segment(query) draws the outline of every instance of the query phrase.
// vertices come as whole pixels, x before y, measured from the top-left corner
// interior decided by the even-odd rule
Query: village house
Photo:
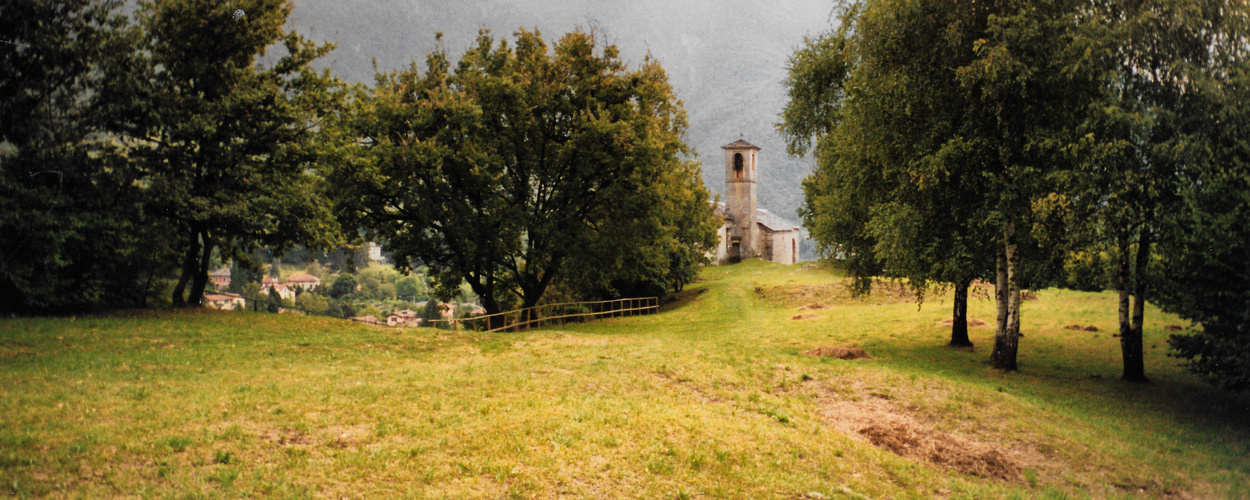
[[[292,288],[299,288],[304,291],[308,291],[321,284],[321,279],[306,273],[301,273],[290,276],[287,281],[287,285]]]
[[[715,213],[724,220],[722,226],[718,231],[718,246],[712,258],[718,264],[730,264],[749,258],[757,258],[783,264],[795,264],[798,260],[798,242],[800,238],[800,227],[766,210],[757,208],[757,164],[759,148],[741,139],[723,147],[726,157],[726,177],[725,202],[715,202]]]
[[[276,291],[280,298],[287,300],[294,300],[296,296],[296,293],[294,289],[283,284],[277,278],[264,278],[261,283],[261,292],[268,294],[271,290]]]
[[[203,297],[204,304],[209,307],[225,310],[245,309],[246,305],[246,300],[241,295],[233,293],[205,293]]]
[[[209,278],[210,280],[218,290],[224,290],[230,285],[231,279],[231,272],[229,268],[221,268],[223,269],[216,270],[209,273]]]
[[[415,311],[406,309],[404,310],[397,311],[392,314],[387,316],[387,322],[388,326],[419,326],[422,322]]]

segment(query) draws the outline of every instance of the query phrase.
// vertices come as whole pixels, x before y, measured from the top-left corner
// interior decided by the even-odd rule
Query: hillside
[[[0,491],[18,496],[288,497],[605,498],[719,498],[1048,497],[1245,498],[1250,495],[1250,401],[1207,388],[1164,356],[1163,338],[1176,319],[1150,309],[1145,328],[1150,386],[1119,383],[1113,295],[1044,290],[1025,306],[1020,373],[1004,374],[986,368],[993,328],[973,328],[976,352],[944,348],[949,299],[932,295],[921,308],[889,285],[867,300],[851,299],[827,270],[749,262],[704,270],[701,280],[659,314],[522,333],[489,334],[375,327],[336,320],[251,313],[156,311],[98,317],[0,320]],[[827,354],[849,344],[864,349],[871,359],[846,360],[803,354],[818,347]],[[969,305],[972,318],[992,318],[993,302],[980,298]]]
[[[762,148],[759,194],[760,207],[797,221],[795,211],[802,201],[800,181],[811,169],[811,162],[786,156],[784,143],[773,127],[786,100],[782,83],[786,75],[786,60],[807,36],[814,36],[832,28],[833,1],[805,0],[778,3],[754,0],[672,2],[657,0],[632,0],[621,2],[592,2],[587,0],[444,2],[389,0],[374,2],[343,2],[335,0],[296,0],[291,27],[317,41],[335,41],[339,48],[323,62],[348,81],[373,83],[373,61],[381,71],[404,69],[414,62],[424,70],[425,55],[436,47],[435,33],[444,32],[443,47],[456,58],[474,41],[479,29],[490,29],[498,36],[509,36],[519,28],[538,29],[550,43],[573,29],[592,30],[620,48],[624,60],[636,65],[648,54],[660,61],[689,114],[690,128],[687,139],[703,163],[705,184],[716,194],[724,190],[724,159],[720,147],[741,137]]]

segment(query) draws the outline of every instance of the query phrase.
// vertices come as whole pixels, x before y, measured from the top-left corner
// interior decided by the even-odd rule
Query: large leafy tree
[[[1223,64],[1238,62],[1229,55],[1244,51],[1244,6],[1217,1],[1141,0],[1129,2],[1103,1],[1089,3],[1083,33],[1097,53],[1103,72],[1102,93],[1092,103],[1083,146],[1090,152],[1074,188],[1083,220],[1093,222],[1093,231],[1109,240],[1116,252],[1113,283],[1119,294],[1119,312],[1124,381],[1146,382],[1142,336],[1145,303],[1152,279],[1148,271],[1154,244],[1168,234],[1162,226],[1172,213],[1183,208],[1181,193],[1192,179],[1181,174],[1210,157],[1206,130],[1212,126],[1211,98],[1225,78]]]
[[[142,214],[136,172],[124,163],[116,136],[111,133],[113,112],[107,88],[126,68],[124,55],[133,52],[137,34],[116,11],[121,2],[31,0],[0,2],[0,97],[0,312],[40,313],[77,311],[96,307],[144,306],[151,291],[161,284],[168,252],[159,239],[166,227]]]
[[[1050,173],[1065,163],[1056,148],[1072,103],[1071,77],[1060,69],[1067,57],[1061,53],[1070,36],[1064,29],[1073,4],[1062,2],[959,2],[884,0],[849,5],[837,33],[812,41],[791,60],[791,101],[783,115],[782,131],[790,138],[791,153],[802,153],[815,141],[818,170],[804,183],[806,202],[802,214],[815,239],[826,249],[848,259],[850,271],[862,282],[874,272],[905,278],[922,290],[930,280],[955,283],[956,296],[951,345],[969,345],[965,321],[968,284],[975,278],[993,274],[995,260],[998,265],[999,328],[993,358],[996,367],[1014,370],[1019,325],[1020,287],[1025,266],[1020,265],[1021,240],[1028,238],[1035,201],[1048,197]]]
[[[447,291],[466,281],[490,314],[515,299],[526,307],[535,305],[552,284],[563,278],[581,289],[612,288],[614,283],[648,280],[677,287],[693,278],[690,270],[714,243],[715,224],[695,166],[679,158],[689,150],[681,139],[686,117],[658,63],[649,59],[634,71],[625,67],[613,46],[597,49],[594,35],[574,31],[550,48],[536,32],[519,31],[513,46],[484,32],[454,67],[441,50],[430,54],[424,74],[416,68],[379,77],[375,90],[357,94],[358,113],[344,134],[361,138],[363,148],[345,148],[329,175],[343,222],[384,239],[401,269],[418,261],[429,266],[431,276]]]
[[[1171,336],[1172,355],[1186,359],[1190,369],[1216,386],[1240,392],[1250,387],[1250,224],[1250,151],[1250,110],[1245,106],[1250,99],[1250,14],[1244,4],[1225,6],[1222,32],[1210,46],[1210,69],[1191,81],[1194,97],[1206,102],[1205,112],[1196,113],[1190,140],[1201,145],[1178,167],[1180,208],[1166,212],[1159,218],[1160,246],[1164,264],[1155,295],[1163,308],[1195,322],[1197,330]]]
[[[315,246],[329,244],[336,235],[328,207],[316,195],[316,179],[308,170],[321,151],[317,126],[323,116],[333,111],[341,97],[329,72],[316,73],[309,63],[333,49],[330,45],[316,46],[294,33],[282,33],[291,5],[281,0],[253,0],[225,3],[208,0],[155,0],[140,2],[139,21],[145,32],[142,50],[134,54],[130,79],[116,85],[114,99],[132,104],[117,115],[133,143],[130,158],[142,169],[149,213],[172,226],[168,236],[180,255],[181,272],[173,293],[174,304],[200,304],[214,248],[229,259],[246,259],[251,250],[261,245],[280,250],[297,242]],[[270,47],[280,42],[279,55],[271,65],[258,62]]]

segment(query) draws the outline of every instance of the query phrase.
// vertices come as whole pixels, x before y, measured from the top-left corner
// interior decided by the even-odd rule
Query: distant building
[[[209,278],[218,290],[224,290],[229,287],[231,280],[231,272],[229,268],[223,268],[209,273]]]
[[[264,278],[261,283],[261,291],[267,295],[271,290],[276,291],[281,299],[293,300],[297,294],[294,289],[281,283],[277,278]]]
[[[381,261],[385,259],[382,252],[382,247],[378,244],[374,242],[368,242],[366,246],[368,254],[368,258],[373,261]]]
[[[321,279],[311,275],[302,273],[291,276],[287,281],[287,286],[294,288],[298,287],[306,291],[310,290],[321,284]]]
[[[206,306],[224,310],[242,309],[246,307],[246,300],[241,295],[233,293],[205,293],[203,299]]]
[[[766,210],[756,208],[757,164],[759,148],[741,139],[723,147],[726,155],[726,176],[725,203],[716,203],[716,212],[724,221],[718,233],[719,244],[713,258],[717,264],[735,263],[747,258],[758,258],[784,264],[793,264],[798,261],[798,241],[800,237],[800,227]]]

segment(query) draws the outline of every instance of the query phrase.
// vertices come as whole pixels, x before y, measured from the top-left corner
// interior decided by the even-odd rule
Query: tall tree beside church
[[[988,275],[1001,254],[1002,276],[998,283],[1000,314],[993,361],[998,368],[1014,370],[1019,317],[1018,231],[1028,231],[1033,200],[1048,193],[1047,173],[1059,163],[1053,140],[1072,101],[1048,89],[1071,87],[1056,68],[1066,60],[1058,54],[1065,32],[1060,24],[1071,6],[1062,2],[1042,2],[1026,5],[1015,2],[966,3],[956,2],[885,0],[855,3],[846,9],[838,32],[812,41],[791,60],[790,99],[779,128],[789,137],[791,153],[802,153],[815,141],[818,169],[804,184],[806,201],[802,214],[816,241],[850,259],[852,273],[862,280],[875,272],[906,278],[920,290],[930,281],[953,282],[956,289],[956,319],[966,320],[966,291],[971,279]],[[951,345],[970,345],[964,320],[952,328]]]
[[[333,111],[342,94],[334,92],[337,82],[327,71],[317,74],[309,63],[331,51],[332,45],[317,46],[295,34],[282,31],[291,3],[280,0],[250,0],[225,3],[208,0],[158,0],[141,2],[138,17],[147,38],[136,57],[132,80],[120,91],[135,104],[118,116],[135,145],[129,153],[143,171],[149,212],[175,227],[170,236],[181,256],[181,273],[173,293],[173,303],[199,305],[206,284],[209,260],[215,248],[227,259],[247,259],[251,250],[261,245],[280,250],[297,242],[314,246],[330,244],[336,235],[328,207],[315,195],[317,179],[307,171],[319,154],[317,124],[323,116]],[[285,53],[272,66],[264,67],[257,60],[274,43],[281,43]]]
[[[63,313],[102,307],[136,307],[146,305],[150,292],[162,285],[167,250],[158,238],[167,228],[158,222],[144,218],[138,198],[135,172],[122,162],[114,136],[109,134],[112,116],[105,89],[124,69],[125,55],[133,52],[137,34],[116,11],[121,1],[25,0],[0,2],[0,109],[0,313]]]
[[[1001,235],[1001,252],[998,257],[997,288],[999,295],[999,318],[991,364],[1002,370],[1016,370],[1021,309],[1021,240],[1026,237],[1036,219],[1033,212],[1037,203],[1055,196],[1057,178],[1075,167],[1070,145],[1076,142],[1075,132],[1092,94],[1097,90],[1095,75],[1081,65],[1087,47],[1074,28],[1080,3],[1073,0],[1049,0],[1037,2],[1002,0],[977,6],[974,11],[986,30],[971,46],[976,59],[955,70],[962,85],[971,91],[972,116],[983,116],[971,138],[985,147],[986,169],[993,200],[990,219]]]
[[[609,284],[616,278],[656,277],[662,281],[678,258],[687,259],[677,267],[694,266],[686,247],[698,253],[714,245],[714,230],[692,236],[664,225],[682,220],[666,210],[700,209],[710,219],[696,169],[678,158],[689,150],[681,139],[686,117],[658,63],[647,58],[638,69],[627,69],[614,46],[598,47],[594,35],[574,31],[550,48],[537,33],[519,31],[514,46],[484,33],[454,66],[440,50],[429,55],[424,74],[415,69],[379,77],[373,94],[357,93],[358,112],[348,133],[363,139],[358,151],[344,150],[328,175],[345,225],[365,228],[373,235],[384,235],[399,268],[422,261],[446,292],[466,281],[491,314],[513,297],[525,307],[536,305],[551,284],[576,269],[600,272],[592,280]],[[702,199],[695,208],[685,201],[696,194]],[[673,188],[684,188],[690,196],[674,194]]]

